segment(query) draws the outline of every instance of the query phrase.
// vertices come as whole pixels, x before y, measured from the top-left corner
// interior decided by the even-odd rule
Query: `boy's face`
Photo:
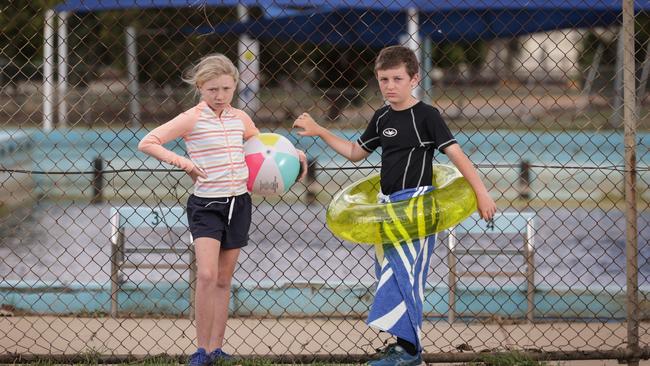
[[[230,105],[232,101],[236,87],[234,78],[230,75],[224,74],[208,80],[202,84],[199,88],[202,100],[206,102],[210,108],[216,111],[222,111]]]
[[[377,70],[377,77],[380,89],[383,96],[391,105],[400,107],[404,104],[409,102],[411,97],[411,93],[418,83],[420,77],[416,74],[411,78],[408,74],[404,65],[398,66],[400,67],[381,70]]]

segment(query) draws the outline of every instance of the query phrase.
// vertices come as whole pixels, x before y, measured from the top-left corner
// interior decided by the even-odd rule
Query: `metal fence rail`
[[[486,184],[504,219],[491,228],[473,218],[438,237],[425,290],[423,341],[426,362],[464,362],[476,360],[486,351],[495,355],[515,351],[537,360],[618,359],[632,364],[650,357],[650,313],[646,305],[650,294],[650,125],[646,88],[650,67],[650,6],[601,0],[547,4],[522,0],[493,5],[465,0],[453,3],[409,2],[407,8],[384,2],[294,1],[290,7],[276,2],[148,1],[106,1],[94,3],[71,1],[8,2],[0,8],[0,363],[41,359],[78,362],[90,357],[99,362],[130,361],[161,354],[177,360],[194,351],[193,293],[196,276],[184,209],[193,182],[186,174],[139,152],[136,146],[147,132],[196,104],[197,94],[182,81],[182,71],[207,53],[222,52],[237,64],[241,76],[235,105],[249,113],[259,129],[284,135],[310,158],[309,176],[280,197],[253,197],[253,224],[235,272],[225,348],[245,357],[260,357],[279,362],[362,362],[390,338],[363,323],[374,297],[374,248],[338,240],[325,225],[325,211],[335,192],[379,169],[379,153],[355,165],[339,156],[318,139],[299,136],[290,128],[295,118],[305,111],[336,134],[354,141],[363,132],[374,111],[384,104],[374,76],[374,60],[382,47],[402,43],[419,53],[422,81],[414,93],[438,109]],[[166,145],[178,154],[186,154],[183,142]],[[450,163],[444,154],[436,154],[437,162]]]

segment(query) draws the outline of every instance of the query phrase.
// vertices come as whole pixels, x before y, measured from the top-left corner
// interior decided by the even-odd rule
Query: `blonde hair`
[[[200,88],[202,84],[209,80],[222,75],[228,75],[232,76],[236,84],[238,82],[239,72],[231,60],[224,55],[219,53],[204,56],[198,63],[187,70],[182,80],[189,84]]]

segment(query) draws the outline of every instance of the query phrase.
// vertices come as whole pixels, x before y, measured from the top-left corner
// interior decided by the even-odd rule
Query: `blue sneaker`
[[[204,348],[198,348],[198,349],[195,353],[191,355],[188,361],[188,366],[207,366],[211,365],[211,360],[206,351]]]
[[[388,345],[382,353],[381,351],[381,358],[379,359],[368,362],[368,366],[418,366],[422,363],[422,359],[420,351],[417,355],[411,355],[405,351],[402,347],[396,344]]]
[[[232,361],[236,358],[231,355],[224,352],[221,348],[218,348],[209,353],[209,355],[210,361],[213,363],[217,363],[223,361]]]

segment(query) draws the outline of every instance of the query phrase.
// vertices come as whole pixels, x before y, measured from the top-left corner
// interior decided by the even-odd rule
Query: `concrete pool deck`
[[[165,354],[170,355],[187,355],[194,351],[195,326],[188,319],[100,318],[12,316],[0,318],[0,360],[7,361],[11,354],[26,355],[63,355],[92,354],[105,356],[132,355],[136,356]],[[518,351],[571,352],[607,351],[626,348],[626,323],[547,323],[521,324],[425,322],[423,328],[423,344],[428,361],[441,361],[460,352],[459,347],[476,352],[486,351]],[[274,357],[280,356],[305,360],[310,355],[336,355],[342,359],[361,360],[373,354],[388,337],[367,326],[363,320],[339,318],[300,319],[296,318],[274,319],[246,318],[241,317],[229,319],[224,349],[241,356]],[[650,322],[641,322],[639,333],[641,346],[650,344]]]

